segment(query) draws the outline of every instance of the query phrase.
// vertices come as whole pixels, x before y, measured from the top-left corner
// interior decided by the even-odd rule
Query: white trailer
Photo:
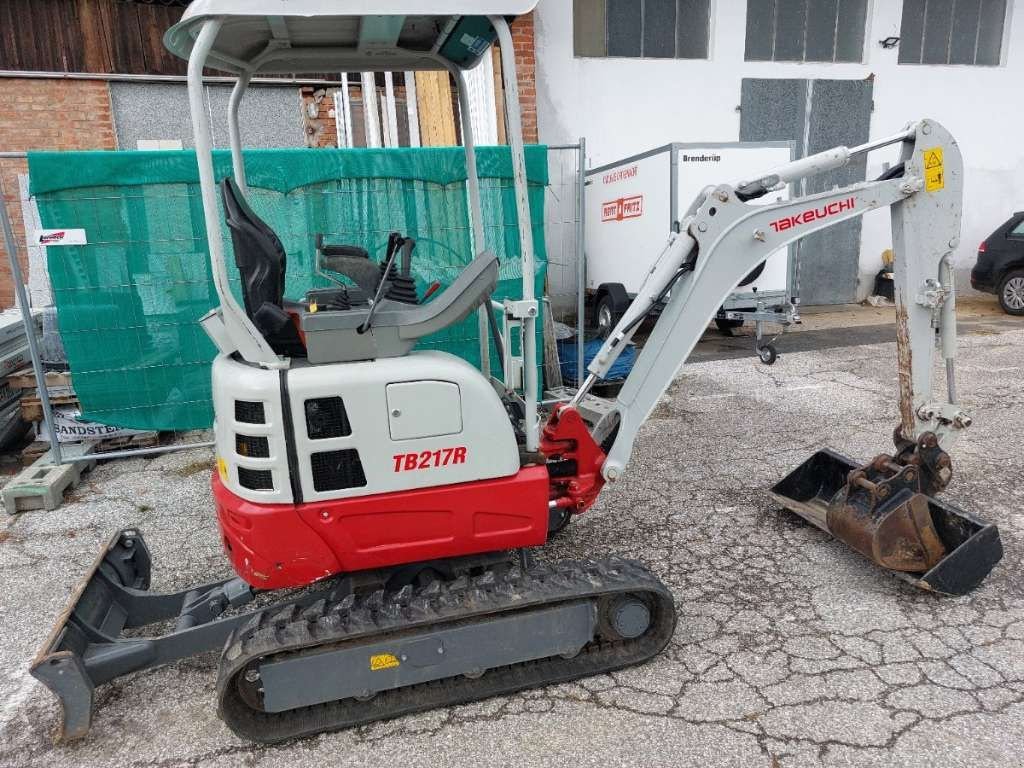
[[[669,231],[677,231],[692,201],[705,186],[744,181],[794,159],[795,149],[791,142],[717,142],[713,143],[673,143],[587,171],[585,192],[586,210],[585,221],[586,289],[598,330],[603,336],[613,327],[639,289],[645,276],[661,251]],[[798,297],[795,247],[781,249],[743,279],[722,306],[715,323],[727,334],[748,320],[755,322],[755,347],[765,363],[775,362],[774,345],[763,342],[763,324],[769,322],[784,327],[798,320]],[[787,187],[750,203],[765,204],[788,199],[790,191]]]

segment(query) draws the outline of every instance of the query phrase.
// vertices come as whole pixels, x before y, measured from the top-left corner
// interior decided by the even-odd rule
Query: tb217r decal
[[[460,446],[430,451],[425,451],[393,455],[395,472],[427,469],[456,464],[462,464],[466,463],[467,447]]]

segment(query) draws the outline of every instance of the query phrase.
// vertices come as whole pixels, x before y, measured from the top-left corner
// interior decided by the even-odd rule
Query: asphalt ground
[[[886,450],[897,417],[894,345],[877,332],[856,344],[849,329],[831,330],[803,351],[817,329],[785,336],[776,365],[766,368],[750,355],[750,338],[707,342],[721,351],[686,367],[641,432],[625,478],[605,490],[595,506],[537,554],[549,560],[616,553],[646,561],[673,591],[680,616],[675,635],[663,655],[639,668],[268,748],[241,742],[215,716],[215,653],[120,679],[97,690],[94,726],[86,739],[70,745],[54,745],[59,710],[52,696],[26,673],[30,661],[98,547],[119,527],[139,525],[154,555],[154,589],[173,590],[231,573],[220,551],[208,486],[211,456],[200,451],[98,466],[59,511],[29,513],[0,520],[0,766],[288,766],[784,766],[1016,766],[1024,764],[1024,586],[1022,571],[1024,479],[1024,322],[991,316],[977,332],[963,324],[958,373],[961,402],[975,422],[953,449],[955,476],[943,498],[998,524],[1007,554],[983,585],[969,596],[954,599],[915,591],[770,501],[765,490],[819,447],[831,446],[860,461]],[[728,351],[732,343],[744,345],[742,357]]]

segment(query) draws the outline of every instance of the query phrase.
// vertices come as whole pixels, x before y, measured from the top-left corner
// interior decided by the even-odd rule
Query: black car
[[[976,290],[996,294],[1004,311],[1013,315],[1024,315],[1024,211],[1016,213],[979,245],[977,261],[971,273],[971,285]]]

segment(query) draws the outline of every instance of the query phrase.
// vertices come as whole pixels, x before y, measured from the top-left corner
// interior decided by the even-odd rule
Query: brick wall
[[[520,104],[522,119],[523,138],[526,143],[537,143],[538,137],[535,80],[536,76],[534,34],[534,12],[516,18],[511,28],[516,61],[517,78],[520,95]]]
[[[326,147],[337,147],[337,123],[335,117],[331,114],[334,109],[333,94],[333,89],[319,88],[310,86],[300,88],[303,127],[308,137],[305,146]],[[310,119],[306,111],[310,102],[316,102],[318,110],[316,119]],[[319,133],[315,132],[318,127],[322,128]]]
[[[114,149],[116,144],[108,85],[105,81],[87,80],[59,80],[0,78],[0,152],[23,151],[43,149],[59,150]],[[19,259],[27,281],[27,254],[24,249],[25,235],[18,194],[18,174],[27,172],[27,164],[24,160],[0,158],[0,176],[2,180],[4,201],[19,244]],[[14,294],[7,254],[0,238],[0,308],[14,306]]]

